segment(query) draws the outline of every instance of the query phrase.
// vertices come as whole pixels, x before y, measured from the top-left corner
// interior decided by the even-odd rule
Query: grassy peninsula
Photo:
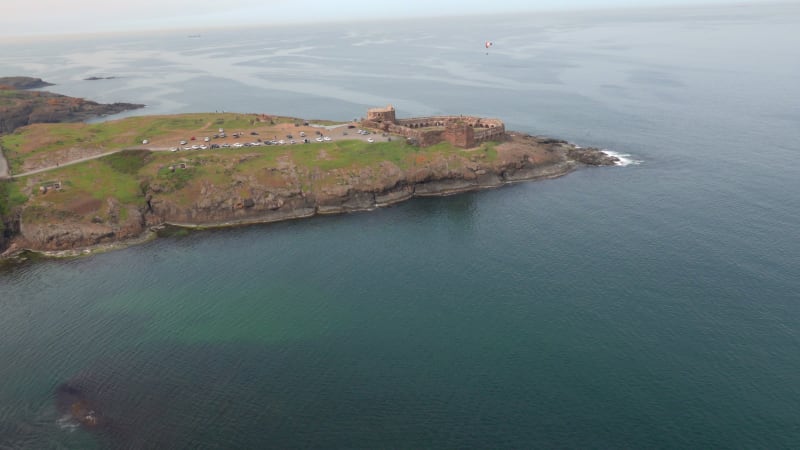
[[[17,222],[11,234],[12,250],[24,248],[46,251],[70,250],[139,238],[151,227],[167,224],[190,226],[214,226],[271,221],[374,208],[421,195],[443,195],[467,190],[497,186],[512,181],[562,175],[575,168],[577,148],[565,142],[510,133],[501,140],[463,149],[446,142],[425,147],[409,144],[406,139],[373,129],[369,134],[359,133],[360,123],[338,123],[259,114],[203,113],[137,117],[99,123],[32,124],[0,137],[0,146],[8,160],[13,180],[4,186],[3,209],[16,211]]]

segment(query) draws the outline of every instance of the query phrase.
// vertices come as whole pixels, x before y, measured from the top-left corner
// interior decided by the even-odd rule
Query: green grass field
[[[244,133],[256,130],[262,135],[283,135],[286,131],[281,126],[301,124],[303,120],[289,117],[263,116],[252,114],[222,113],[197,113],[176,115],[131,117],[118,120],[92,124],[79,123],[35,124],[18,129],[15,133],[0,136],[0,145],[9,161],[12,173],[22,172],[26,162],[47,159],[48,155],[63,152],[69,149],[80,149],[97,152],[105,152],[141,146],[144,140],[148,140],[152,145],[163,147],[177,146],[179,141],[196,137],[199,142],[205,137],[216,135],[221,127],[229,134],[239,131]],[[0,102],[3,98],[4,93],[10,91],[0,91]],[[323,121],[328,125],[336,122]]]

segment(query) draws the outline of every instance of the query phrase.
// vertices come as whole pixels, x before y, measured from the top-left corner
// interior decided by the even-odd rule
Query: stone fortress
[[[505,140],[505,129],[504,124],[500,119],[484,118],[472,116],[436,116],[411,118],[398,120],[393,106],[389,105],[384,108],[373,108],[368,110],[367,118],[362,121],[363,126],[380,129],[387,132],[403,136],[416,142],[421,146],[429,146],[445,141],[461,148],[472,148],[483,142],[490,140]]]

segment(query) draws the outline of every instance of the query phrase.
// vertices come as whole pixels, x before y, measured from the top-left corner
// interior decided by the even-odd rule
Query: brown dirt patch
[[[79,197],[74,199],[65,205],[66,209],[77,213],[81,215],[85,215],[99,211],[103,205],[103,201],[89,197]]]
[[[529,159],[535,164],[558,161],[559,159],[559,154],[550,150],[551,144],[541,144],[532,138],[524,135],[513,135],[506,141],[496,147],[498,154],[502,157],[506,157],[514,159],[528,155]]]

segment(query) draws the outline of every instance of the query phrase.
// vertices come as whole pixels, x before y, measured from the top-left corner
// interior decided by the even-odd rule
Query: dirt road
[[[0,150],[0,179],[4,179],[9,177],[8,164],[2,152],[2,150]]]
[[[111,151],[69,161],[60,164],[29,171],[22,173],[10,175],[6,161],[0,152],[0,178],[17,178],[53,170],[58,168],[96,159],[126,150],[143,149],[153,151],[170,151],[172,148],[162,147],[139,146]],[[346,139],[352,139],[366,141],[370,138],[374,138],[374,141],[379,142],[387,141],[392,138],[380,134],[362,135],[358,134],[355,129],[349,129],[345,126],[338,126],[325,129],[320,126],[319,131],[335,140]],[[308,132],[306,137],[313,143],[315,143],[316,133]],[[220,140],[219,142],[234,141],[229,137],[227,140]],[[298,136],[297,139],[303,139]]]

